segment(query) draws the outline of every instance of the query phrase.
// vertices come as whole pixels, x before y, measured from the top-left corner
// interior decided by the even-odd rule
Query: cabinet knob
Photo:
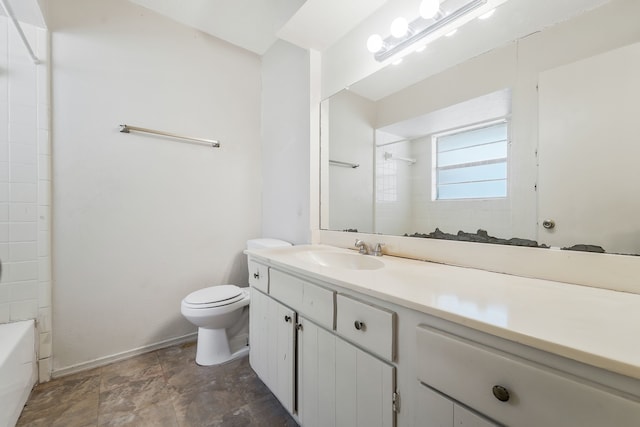
[[[290,322],[292,320],[291,316],[287,315],[284,316],[284,321],[286,322]]]
[[[299,323],[296,325],[296,329],[299,331],[302,331],[303,329],[303,325]]]
[[[354,322],[354,326],[356,330],[360,330],[364,331],[366,327],[365,323],[360,321],[355,320],[357,321]]]
[[[253,274],[253,276],[255,279],[259,279],[260,277],[260,276],[259,272],[257,272]]]
[[[493,394],[496,398],[502,402],[506,402],[510,399],[510,395],[508,389],[502,386],[498,385],[494,385],[492,389]]]

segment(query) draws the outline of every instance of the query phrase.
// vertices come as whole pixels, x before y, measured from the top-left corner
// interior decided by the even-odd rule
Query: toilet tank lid
[[[247,249],[261,249],[281,247],[292,246],[292,244],[288,242],[279,239],[267,238],[260,238],[258,239],[251,239],[247,241]]]

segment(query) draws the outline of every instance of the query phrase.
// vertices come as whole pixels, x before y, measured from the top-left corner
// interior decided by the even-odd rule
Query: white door
[[[336,338],[332,333],[320,327],[303,317],[299,317],[298,322],[301,327],[298,331],[298,412],[301,423],[304,427],[334,427],[336,423],[336,415],[335,389],[336,383],[335,372],[336,362],[335,358]]]
[[[582,243],[602,246],[607,252],[622,253],[640,253],[640,199],[638,195],[638,167],[637,160],[640,156],[640,138],[638,134],[638,101],[640,95],[640,42],[540,73],[539,74],[539,177],[538,182],[539,242],[562,247]],[[543,228],[544,219],[554,220],[556,227],[549,229]]]
[[[384,362],[341,339],[336,337],[336,348],[335,355],[336,367],[335,372],[336,386],[335,390],[336,406],[336,425],[354,427],[393,427],[395,423],[395,415],[392,401],[395,388],[395,367]]]

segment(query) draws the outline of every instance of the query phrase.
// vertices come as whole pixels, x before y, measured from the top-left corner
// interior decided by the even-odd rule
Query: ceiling
[[[45,22],[41,10],[41,6],[39,0],[4,0],[4,2],[9,7],[10,11],[17,20],[40,28],[46,28]],[[6,16],[4,7],[0,6],[0,16]]]
[[[392,0],[180,0],[128,0],[181,23],[199,30],[260,55],[264,54],[276,40],[281,39],[302,47],[323,51],[339,40],[370,16],[388,3],[393,4]],[[508,8],[513,8],[512,16],[516,16],[505,26],[512,26],[514,35],[522,36],[522,27],[532,32],[561,21],[576,13],[603,3],[609,0],[548,0],[546,7],[538,0],[510,0]],[[46,0],[5,0],[18,20],[40,27],[46,27],[40,9],[47,5]],[[420,0],[393,0],[399,3],[416,3]],[[508,31],[501,25],[503,33]],[[0,15],[4,15],[1,7]]]
[[[220,0],[129,0],[132,2],[166,16],[174,20],[261,55],[279,38],[305,48],[312,48],[322,50],[340,38],[388,0]]]
[[[391,0],[180,0],[128,0],[174,20],[251,51],[262,56],[276,40],[281,39],[302,47],[323,51]],[[590,0],[562,0],[563,7],[544,7],[536,0],[510,0],[511,6],[515,10],[519,20],[529,23],[526,17],[531,10],[534,31],[567,18],[567,14],[558,13],[558,9],[582,10],[604,1]],[[18,6],[22,0],[10,0]],[[399,0],[404,3],[411,3],[407,0]],[[39,0],[26,0],[34,3]]]

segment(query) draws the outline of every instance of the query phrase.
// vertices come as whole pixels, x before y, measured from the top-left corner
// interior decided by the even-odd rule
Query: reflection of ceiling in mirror
[[[378,129],[387,134],[395,135],[399,139],[414,139],[422,136],[453,129],[465,125],[478,123],[497,118],[508,116],[511,111],[511,89],[505,89],[494,92],[423,115],[399,122]]]
[[[390,65],[381,69],[364,79],[348,87],[351,91],[371,100],[377,101],[398,91],[483,53],[546,28],[609,2],[609,0],[512,0],[500,6],[498,11],[490,19],[482,21],[476,20],[468,23],[451,38],[443,37],[429,44],[425,51],[407,56],[399,66]]]

